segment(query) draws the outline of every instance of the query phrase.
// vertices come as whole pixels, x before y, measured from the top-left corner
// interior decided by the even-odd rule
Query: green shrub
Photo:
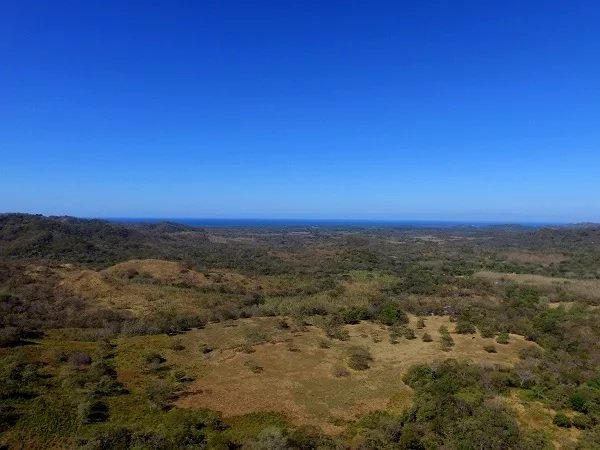
[[[165,380],[160,379],[152,382],[146,388],[146,395],[151,405],[152,406],[159,409],[168,409],[170,403],[174,396],[176,388],[174,384]]]
[[[132,435],[131,431],[125,428],[111,428],[105,430],[91,438],[80,440],[78,448],[85,450],[126,449],[131,448],[132,439]]]
[[[361,347],[352,347],[349,351],[348,366],[355,370],[365,370],[370,368],[370,364],[373,360],[372,356],[367,348]]]
[[[571,420],[565,414],[561,413],[557,413],[554,417],[553,419],[553,423],[558,426],[564,428],[570,428],[572,425]]]
[[[496,341],[497,343],[502,344],[508,344],[509,342],[509,334],[506,332],[502,332],[497,336]]]
[[[166,360],[163,356],[158,353],[154,352],[150,352],[144,356],[144,359],[147,364],[154,365],[159,365],[165,362],[166,362]]]
[[[91,390],[94,395],[108,396],[124,394],[128,392],[126,388],[114,377],[110,375],[106,374],[101,376],[95,384],[93,384]]]
[[[493,327],[486,325],[479,325],[479,330],[481,337],[486,338],[493,338],[495,335],[495,331]]]
[[[251,329],[245,332],[245,340],[247,344],[252,345],[257,345],[265,343],[269,338],[267,334],[263,331],[258,329]]]
[[[78,416],[82,424],[86,424],[90,423],[103,422],[107,420],[109,416],[109,412],[108,407],[105,403],[99,400],[91,399],[86,399],[79,405],[78,410]]]
[[[352,307],[343,310],[339,313],[342,321],[347,324],[356,324],[363,320],[367,320],[371,318],[371,317],[367,309],[362,307]]]
[[[269,427],[262,430],[250,444],[249,447],[252,450],[286,450],[291,447],[289,445],[289,440],[284,430],[276,427]]]
[[[584,391],[579,391],[572,394],[569,398],[569,404],[572,409],[578,412],[585,413],[589,412],[588,411],[587,399]]]
[[[461,334],[472,334],[476,333],[476,329],[474,325],[468,321],[460,320],[456,323],[455,330],[455,332]]]
[[[446,326],[440,326],[439,330],[440,334],[441,349],[444,351],[450,351],[451,349],[454,345],[454,341],[450,334]]]
[[[350,336],[348,331],[343,328],[341,324],[334,320],[332,321],[328,321],[325,325],[325,332],[328,337],[332,339],[336,339],[338,340],[345,341],[349,340]]]
[[[572,425],[577,428],[580,429],[587,429],[591,427],[592,425],[592,420],[588,417],[582,414],[577,414],[573,417],[572,421]]]
[[[492,344],[486,344],[488,345],[484,345],[483,348],[486,352],[491,353],[497,353],[496,347]]]
[[[386,325],[403,324],[407,324],[409,321],[408,316],[402,311],[398,305],[391,303],[382,307],[379,311],[377,315],[377,319],[382,323]]]

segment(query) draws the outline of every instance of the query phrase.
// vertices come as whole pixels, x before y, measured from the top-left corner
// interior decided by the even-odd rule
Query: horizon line
[[[478,224],[501,225],[572,225],[587,224],[600,225],[600,221],[588,220],[569,221],[565,220],[531,220],[481,219],[445,219],[437,218],[433,219],[413,218],[351,218],[303,217],[284,217],[226,216],[145,216],[91,215],[56,214],[8,211],[10,212],[0,212],[0,215],[22,214],[27,215],[36,215],[46,217],[69,217],[92,220],[103,220],[117,222],[138,222],[143,221],[154,222],[161,221],[165,222],[174,221],[214,221],[281,222],[296,222],[315,223],[319,222],[336,223],[401,223],[408,224],[412,223],[431,224]]]

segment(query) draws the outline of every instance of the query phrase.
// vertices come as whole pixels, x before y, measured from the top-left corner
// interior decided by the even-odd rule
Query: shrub
[[[577,414],[573,417],[572,421],[572,425],[577,428],[580,429],[586,429],[591,427],[592,426],[592,422],[589,417],[586,416],[582,414]]]
[[[289,448],[289,441],[284,431],[276,427],[269,427],[262,430],[250,444],[249,447],[252,450],[285,450]]]
[[[348,330],[344,329],[341,325],[335,324],[327,324],[325,330],[327,336],[332,339],[337,339],[343,341],[349,340],[350,336]]]
[[[417,320],[416,328],[418,329],[422,329],[425,328],[425,321],[423,317],[419,317]]]
[[[425,342],[432,342],[433,340],[433,339],[430,334],[426,333],[424,333],[422,337],[422,341]]]
[[[99,400],[92,400],[86,400],[79,405],[78,410],[78,416],[82,424],[102,422],[107,421],[109,414],[108,406],[103,402]]]
[[[370,364],[373,360],[369,350],[363,347],[354,347],[349,350],[348,366],[355,370],[365,370],[370,368]]]
[[[588,411],[587,401],[586,397],[583,392],[579,391],[572,394],[569,399],[569,404],[572,409],[579,412],[583,413],[587,413]]]
[[[210,346],[209,346],[206,344],[202,344],[200,347],[200,349],[201,353],[206,354],[213,352],[215,350]]]
[[[350,324],[356,324],[363,320],[368,320],[371,316],[366,308],[358,307],[350,307],[352,308],[345,309],[341,311],[340,316],[343,323]]]
[[[147,354],[146,354],[144,358],[145,362],[148,364],[155,365],[159,365],[167,361],[166,360],[162,355],[161,355],[155,352],[151,352]]]
[[[181,339],[177,339],[173,341],[171,348],[176,351],[180,351],[185,349],[185,347],[182,342]]]
[[[75,367],[79,368],[90,365],[92,363],[92,359],[87,353],[81,352],[77,352],[72,354],[69,360]]]
[[[330,343],[329,341],[325,339],[320,339],[318,343],[319,347],[325,349],[330,348]]]
[[[496,347],[492,344],[486,344],[488,345],[484,345],[483,348],[486,352],[491,353],[497,353]]]
[[[194,380],[191,376],[187,376],[185,372],[181,370],[177,370],[172,374],[173,378],[176,382],[181,383],[189,382]]]
[[[268,335],[264,331],[257,329],[249,329],[245,334],[245,339],[247,344],[252,345],[256,345],[264,343],[268,340]]]
[[[481,337],[487,338],[491,338],[495,336],[495,332],[493,327],[485,325],[480,325],[479,328],[480,333]]]
[[[407,339],[411,340],[416,338],[416,336],[413,330],[414,329],[408,328],[410,327],[405,327],[403,331],[403,336]]]
[[[402,324],[406,324],[409,322],[408,317],[400,308],[398,305],[391,303],[386,305],[380,309],[377,315],[377,319],[382,323],[386,325]]]
[[[263,367],[257,364],[255,361],[250,360],[245,362],[245,366],[249,368],[252,372],[256,374],[261,373],[264,371]]]
[[[509,334],[506,332],[502,332],[497,336],[496,341],[497,343],[502,344],[508,344],[509,342]]]
[[[0,328],[0,347],[11,347],[15,346],[19,344],[21,340],[21,334],[17,327],[6,327],[4,328]]]
[[[117,428],[113,429],[109,429],[98,434],[92,438],[80,441],[79,444],[79,448],[86,450],[122,449],[126,449],[131,448],[132,435],[131,431],[125,428]]]
[[[150,403],[153,407],[165,410],[169,408],[171,399],[172,401],[175,391],[175,387],[172,383],[165,380],[156,380],[146,387],[146,395]]]
[[[340,366],[337,366],[332,369],[332,375],[337,378],[344,377],[346,377],[350,375],[349,371],[345,368]]]
[[[294,341],[289,341],[286,346],[287,350],[291,352],[300,352],[300,349],[292,342]]]
[[[250,354],[255,352],[255,350],[252,345],[251,345],[247,343],[244,343],[242,344],[236,348],[236,352],[237,351],[245,353]]]
[[[554,417],[553,419],[553,423],[558,426],[564,428],[570,428],[572,424],[570,419],[565,414],[561,413],[557,413]]]
[[[128,392],[126,388],[119,382],[116,379],[109,375],[102,375],[98,380],[92,387],[92,391],[95,395],[99,395],[108,396],[115,395],[124,394]]]
[[[455,330],[456,333],[463,334],[473,334],[477,331],[476,330],[475,326],[471,323],[466,321],[460,320],[459,320],[456,325]]]
[[[19,417],[19,416],[16,412],[14,407],[7,405],[0,404],[0,434],[6,429],[11,426],[15,424]]]
[[[439,330],[440,334],[441,347],[443,351],[450,351],[454,344],[453,338],[451,336],[446,326],[440,326]]]

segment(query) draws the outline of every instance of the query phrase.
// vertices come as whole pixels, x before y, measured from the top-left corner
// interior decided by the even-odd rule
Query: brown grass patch
[[[259,411],[274,411],[284,413],[293,423],[317,425],[329,432],[341,431],[339,424],[375,410],[388,409],[399,412],[410,405],[412,392],[400,379],[411,365],[448,358],[467,359],[479,364],[509,366],[518,361],[518,350],[534,344],[517,335],[511,335],[510,343],[498,349],[498,353],[492,355],[483,350],[483,345],[493,343],[493,339],[485,339],[477,335],[453,335],[456,344],[450,352],[443,352],[437,344],[422,342],[421,335],[426,331],[438,340],[440,324],[451,327],[448,317],[428,317],[425,328],[417,331],[417,339],[411,340],[400,338],[399,344],[390,344],[386,338],[375,343],[371,336],[375,333],[387,334],[387,327],[369,322],[346,326],[351,338],[345,342],[332,340],[328,349],[318,344],[326,338],[321,328],[309,326],[305,332],[295,334],[293,341],[299,352],[289,352],[286,342],[292,336],[289,331],[277,329],[277,318],[259,318],[238,320],[235,327],[225,327],[221,324],[210,324],[205,329],[191,331],[182,337],[186,350],[176,353],[190,364],[194,361],[201,369],[202,374],[176,404],[185,408],[208,408],[220,411],[226,418]],[[349,376],[337,377],[333,374],[335,367],[345,366],[349,347],[358,346],[368,348],[374,359],[369,369],[362,371],[349,370]],[[252,355],[233,350],[243,339],[244,333],[250,326],[272,330],[270,342],[255,345]],[[199,351],[186,356],[190,341],[217,345],[219,349],[202,358]],[[248,360],[264,369],[255,374],[247,368]],[[411,317],[411,326],[416,324],[416,317]]]
[[[511,263],[522,264],[550,265],[555,264],[568,260],[569,257],[560,253],[535,253],[524,251],[513,250],[504,253],[503,258]]]
[[[125,261],[100,271],[85,269],[66,264],[54,270],[61,279],[60,286],[78,297],[94,301],[96,306],[122,310],[126,310],[138,315],[168,310],[175,310],[185,313],[196,313],[205,305],[210,305],[216,293],[234,292],[240,294],[259,291],[263,288],[257,281],[238,273],[227,271],[198,272],[186,268],[178,262],[149,259]]]
[[[527,274],[505,273],[486,271],[481,271],[474,274],[476,276],[499,283],[508,281],[524,285],[546,289],[552,289],[556,291],[562,291],[590,299],[600,300],[600,280],[584,280],[542,276],[542,275]]]

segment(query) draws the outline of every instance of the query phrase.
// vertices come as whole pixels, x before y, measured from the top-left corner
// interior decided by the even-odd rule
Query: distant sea
[[[442,221],[422,220],[352,220],[330,219],[282,219],[224,218],[104,218],[112,222],[132,224],[148,224],[169,222],[199,227],[229,228],[236,227],[242,228],[257,227],[324,227],[328,228],[345,227],[404,228],[444,228],[467,227],[479,228],[501,226],[508,226],[534,228],[559,224],[536,222],[537,223],[483,222]]]

